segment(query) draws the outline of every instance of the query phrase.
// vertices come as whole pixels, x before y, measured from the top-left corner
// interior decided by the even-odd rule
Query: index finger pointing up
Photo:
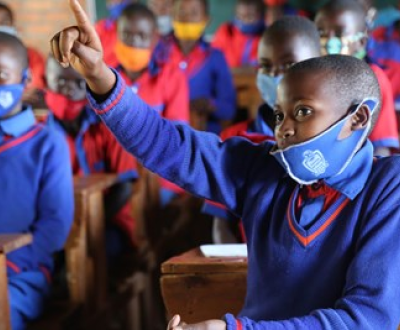
[[[87,15],[81,6],[78,0],[69,0],[69,5],[74,15],[77,24],[79,28],[81,28],[86,29],[91,27],[91,24],[89,19]]]

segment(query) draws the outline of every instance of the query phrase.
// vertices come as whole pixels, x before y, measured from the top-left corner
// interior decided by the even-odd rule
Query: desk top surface
[[[172,274],[203,273],[247,273],[247,258],[239,257],[205,257],[201,252],[199,247],[196,248],[177,256],[171,258],[162,264],[161,269],[163,275]]]

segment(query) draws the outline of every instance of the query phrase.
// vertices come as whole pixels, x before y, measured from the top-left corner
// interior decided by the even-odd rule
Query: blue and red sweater
[[[271,143],[254,144],[240,137],[234,137],[223,142],[214,134],[195,131],[186,125],[176,125],[162,118],[128,89],[119,76],[116,85],[106,101],[98,104],[92,95],[88,96],[93,108],[126,149],[136,156],[146,167],[194,194],[226,205],[229,210],[243,219],[248,243],[248,268],[247,295],[244,307],[237,318],[226,314],[227,330],[320,329],[328,330],[339,329],[395,329],[400,321],[400,286],[398,280],[400,269],[400,180],[398,173],[400,158],[396,157],[380,158],[373,162],[373,148],[370,142],[366,142],[343,173],[326,181],[327,185],[340,192],[341,196],[307,229],[303,228],[296,217],[294,205],[300,186],[290,178],[274,158],[269,154]]]
[[[11,253],[7,256],[8,276],[27,270],[32,271],[45,268],[50,271],[53,266],[53,253],[63,248],[73,221],[73,182],[67,142],[57,129],[37,123],[31,109],[26,107],[23,111],[9,118],[0,120],[0,186],[2,190],[0,201],[0,233],[31,233],[33,237],[32,244]]]

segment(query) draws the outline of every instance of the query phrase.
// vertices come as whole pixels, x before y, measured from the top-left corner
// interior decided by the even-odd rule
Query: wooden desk
[[[184,321],[190,323],[202,321],[208,319],[218,319],[228,312],[236,314],[240,311],[244,302],[246,291],[247,259],[243,258],[208,258],[203,255],[198,247],[181,255],[172,258],[162,264],[161,269],[162,274],[161,279],[161,287],[163,298],[169,317],[171,317],[175,314],[180,314]]]
[[[89,309],[98,309],[105,304],[107,297],[107,271],[105,245],[105,227],[103,197],[104,190],[110,187],[117,182],[117,175],[111,174],[93,174],[93,175],[82,177],[74,176],[75,218],[66,249],[67,253],[66,257],[69,269],[77,267],[77,271],[73,271],[74,274],[83,274],[84,278],[79,279],[72,277],[68,277],[70,292],[75,302],[84,302],[88,305]],[[68,245],[75,245],[80,247],[69,252]]]
[[[249,113],[248,112],[249,118],[256,118],[258,108],[263,101],[258,90],[256,82],[257,74],[256,69],[252,68],[238,68],[231,71],[235,86],[236,90],[237,106],[240,108],[244,108],[248,109]]]
[[[0,330],[11,330],[8,293],[8,281],[7,276],[6,255],[9,253],[26,245],[29,245],[32,241],[32,236],[29,234],[17,234],[13,235],[9,234],[1,234],[0,237]]]

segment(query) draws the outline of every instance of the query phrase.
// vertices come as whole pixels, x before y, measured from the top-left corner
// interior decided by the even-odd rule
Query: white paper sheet
[[[247,257],[247,248],[246,244],[212,244],[208,245],[201,245],[200,248],[203,254],[207,257]]]

